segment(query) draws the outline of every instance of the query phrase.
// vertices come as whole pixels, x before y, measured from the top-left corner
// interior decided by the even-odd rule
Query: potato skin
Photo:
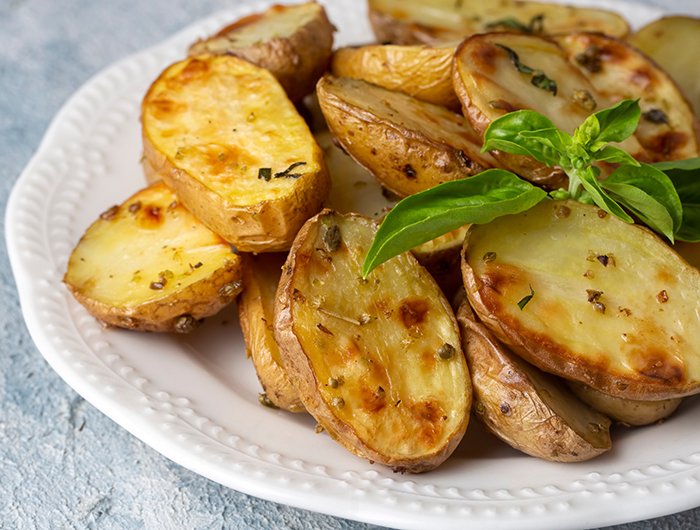
[[[313,91],[316,83],[328,66],[332,49],[334,28],[321,5],[312,2],[293,6],[274,5],[264,12],[245,17],[223,28],[215,34],[193,44],[188,51],[191,56],[206,54],[228,54],[237,56],[270,71],[285,89],[290,100],[297,102]],[[264,19],[284,16],[288,13],[301,10],[310,11],[307,20],[288,37],[276,37],[268,38],[264,35],[254,43],[246,45],[237,45],[231,42],[242,29],[250,30],[252,26]]]
[[[697,352],[700,323],[693,319],[700,307],[700,275],[654,234],[640,226],[630,225],[594,207],[573,201],[543,201],[528,212],[501,218],[487,225],[472,228],[466,237],[462,263],[464,285],[471,304],[481,321],[503,342],[524,359],[545,371],[586,384],[601,392],[626,399],[655,400],[682,397],[700,392],[700,358]],[[532,289],[535,294],[523,310],[518,303]],[[492,250],[494,259],[486,258]]]
[[[242,256],[242,279],[244,287],[238,299],[239,318],[247,353],[254,365],[258,378],[265,393],[274,406],[292,412],[304,412],[305,409],[283,366],[274,336],[274,303],[277,286],[286,255],[269,253],[257,255],[247,254]]]
[[[511,353],[478,321],[465,301],[458,310],[457,317],[462,332],[463,348],[467,357],[474,388],[474,408],[477,416],[492,433],[513,447],[529,455],[555,462],[577,462],[589,460],[611,449],[608,418],[594,411],[575,397],[561,382],[519,359]]]
[[[331,71],[334,76],[360,79],[385,88],[405,93],[420,100],[439,105],[458,111],[461,105],[454,91],[452,80],[452,60],[456,44],[435,47],[420,46],[371,45],[367,46],[342,48],[335,51],[332,58]]]
[[[143,331],[188,333],[196,328],[201,319],[216,313],[233,301],[241,289],[241,264],[239,256],[232,254],[225,242],[202,226],[178,203],[174,194],[162,183],[157,183],[131,196],[122,205],[109,210],[88,228],[71,255],[63,281],[76,299],[97,319],[109,325],[132,330]],[[157,248],[156,254],[163,254],[157,264],[152,263],[155,243],[171,244],[158,226],[149,226],[156,221],[146,223],[134,222],[133,218],[141,214],[148,204],[154,204],[160,213],[156,217],[160,222],[168,224],[168,219],[181,229],[175,229],[178,245],[184,245],[180,236],[190,230],[198,230],[195,246],[206,245],[211,249],[219,247],[220,264],[200,279],[175,290],[163,289],[163,295],[154,298],[152,289],[147,299],[139,301],[138,294],[128,305],[122,301],[104,299],[105,295],[92,294],[92,284],[100,281],[100,274],[109,276],[109,281],[127,266],[139,273],[155,275],[156,270],[175,269],[175,277],[168,282],[174,283],[182,276],[195,272],[191,265],[170,258],[168,251]],[[85,251],[83,245],[100,245],[98,238],[109,238],[130,248],[134,258],[125,258],[120,246],[109,243],[103,248],[111,249],[114,254],[104,251]],[[122,284],[114,284],[115,296],[121,300],[122,292],[133,286],[135,279],[125,277]],[[176,255],[184,255],[189,250],[186,245],[173,249]],[[145,262],[137,257],[140,248],[146,256]],[[118,266],[120,270],[111,275],[108,268]],[[151,273],[140,270],[147,265]],[[196,262],[198,253],[189,258]],[[152,277],[144,277],[143,282],[151,281]],[[144,223],[148,228],[141,228]]]
[[[161,179],[174,189],[185,206],[210,229],[242,251],[267,252],[287,250],[298,230],[306,219],[317,212],[328,193],[330,182],[322,151],[279,85],[269,72],[234,56],[200,56],[187,59],[169,66],[153,84],[144,98],[142,106],[142,127],[144,170],[149,180]],[[270,168],[276,172],[299,160],[305,161],[300,177],[263,180],[257,172],[260,168]],[[246,138],[258,136],[261,132],[278,134],[280,139],[271,146],[246,142]],[[235,165],[232,170],[217,158],[222,154],[233,159]],[[274,104],[261,104],[260,92],[265,93]],[[222,111],[212,116],[211,108],[216,100]],[[255,93],[250,92],[249,83],[255,83]],[[173,138],[178,138],[181,145],[173,143]],[[181,149],[188,153],[180,157]]]
[[[313,263],[314,259],[309,256],[310,248],[316,240],[319,225],[327,221],[338,222],[342,231],[350,222],[369,226],[370,220],[356,214],[340,215],[325,209],[305,224],[294,243],[285,264],[277,294],[275,309],[275,334],[286,369],[295,385],[306,408],[324,428],[332,438],[358,456],[387,465],[396,471],[418,473],[433,469],[445,460],[454,450],[465,432],[469,416],[468,412],[471,401],[471,387],[465,360],[458,349],[449,362],[460,363],[453,369],[462,376],[456,381],[448,381],[448,386],[459,386],[459,404],[449,405],[458,409],[443,412],[456,417],[450,420],[451,430],[446,433],[447,437],[428,452],[415,455],[386,454],[376,448],[377,438],[367,439],[362,436],[354,423],[344,421],[320,391],[327,383],[319,381],[310,357],[295,330],[295,304],[307,303],[306,295],[296,288],[298,277],[307,277],[307,269],[326,265]],[[437,311],[445,311],[445,315],[451,315],[453,331],[458,344],[458,333],[451,309],[435,284],[408,253],[399,258],[403,266],[408,266],[418,274],[416,281],[432,283]],[[396,414],[392,411],[411,406],[412,396],[404,394],[398,402],[372,410],[372,414]],[[416,420],[427,427],[431,421],[448,421],[447,417],[432,419],[430,410],[425,410]],[[352,381],[346,377],[342,387],[352,386],[354,392],[365,384],[364,380]],[[379,316],[370,318],[389,318],[388,308],[384,308],[382,300],[377,300],[377,315],[384,312],[384,317]],[[344,355],[341,350],[345,348],[339,344],[327,350],[327,355]],[[386,394],[392,395],[395,375],[389,378]],[[381,375],[389,367],[370,363]],[[306,333],[311,333],[313,325],[300,323]],[[357,311],[365,304],[366,300],[357,300]],[[355,296],[343,290],[342,297]],[[331,330],[319,328],[324,336]],[[356,268],[359,275],[359,265],[351,265]],[[401,437],[406,436],[400,433],[393,433]],[[322,361],[331,364],[331,359]]]
[[[385,188],[402,197],[430,188],[440,183],[465,177],[479,172],[491,166],[491,156],[480,154],[480,139],[463,118],[443,107],[420,101],[408,95],[387,90],[356,79],[334,77],[327,75],[316,86],[321,108],[331,131],[344,150],[378,179]]]

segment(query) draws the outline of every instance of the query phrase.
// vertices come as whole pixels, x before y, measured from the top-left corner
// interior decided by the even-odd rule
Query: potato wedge
[[[679,397],[700,392],[700,274],[651,231],[636,225],[629,225],[595,207],[572,201],[565,202],[545,200],[527,212],[500,218],[486,225],[472,226],[465,241],[463,268],[465,287],[471,303],[481,320],[502,340],[526,360],[544,370],[588,385],[599,391],[626,399],[655,400]]]
[[[334,27],[328,19],[323,6],[314,2],[295,5],[273,5],[264,12],[248,16],[225,27],[215,34],[193,44],[189,50],[189,55],[224,54],[235,55],[270,71],[282,85],[292,101],[299,101],[306,95],[312,92],[316,83],[328,66],[332,51]]]
[[[262,402],[267,398],[272,405],[291,412],[305,412],[304,407],[282,364],[278,346],[274,337],[274,305],[276,292],[281,274],[281,268],[286,258],[284,253],[268,253],[256,255],[249,254],[243,256],[242,275],[244,288],[238,299],[239,319],[248,355],[251,359],[264,392]]]
[[[589,460],[611,449],[610,420],[581,401],[567,388],[563,381],[528,364],[504,347],[482,324],[477,322],[472,311],[466,302],[460,306],[457,316],[462,334],[462,342],[472,378],[474,407],[477,416],[492,433],[513,447],[529,455],[556,462],[576,462]]]
[[[208,227],[241,250],[259,252],[286,250],[304,221],[319,210],[329,188],[329,181],[323,155],[307,126],[272,75],[267,71],[235,56],[203,56],[189,58],[169,66],[151,86],[143,101],[142,114],[144,157],[150,172],[160,177],[175,190],[183,204]]]
[[[645,26],[630,36],[629,42],[660,64],[678,84],[688,98],[694,110],[696,116],[700,117],[700,79],[697,66],[697,51],[700,47],[700,18],[695,18],[684,16],[668,16],[657,20]]]
[[[570,380],[568,384],[572,391],[579,399],[598,411],[612,419],[628,426],[643,426],[659,422],[673,414],[682,401],[682,397],[655,401],[643,401],[618,398],[598,391],[586,385]]]
[[[462,43],[455,54],[454,79],[455,90],[462,103],[464,114],[478,133],[483,135],[490,122],[506,113],[520,109],[532,109],[545,115],[559,128],[571,134],[574,130],[596,107],[603,108],[622,98],[611,100],[597,91],[586,77],[570,63],[563,49],[551,40],[530,35],[499,33],[489,33],[473,36]],[[521,175],[528,180],[551,189],[566,187],[567,178],[559,168],[549,168],[529,157],[498,152],[493,152],[500,165]],[[637,158],[648,159],[636,138],[630,138],[619,145]],[[556,85],[540,84],[536,87],[534,75],[523,73],[518,65],[524,65],[542,73]]]
[[[326,209],[305,224],[291,249],[277,294],[275,332],[285,366],[307,409],[335,440],[357,455],[386,465],[398,471],[421,472],[436,468],[455,448],[466,430],[471,399],[471,385],[454,314],[434,281],[408,252],[378,267],[365,281],[361,275],[361,265],[377,226],[370,219],[353,214],[341,215]]]
[[[200,319],[214,314],[234,300],[241,288],[240,257],[231,251],[230,245],[203,225],[186,210],[172,191],[162,183],[156,183],[138,192],[121,204],[108,209],[88,228],[71,254],[63,281],[78,301],[96,318],[110,325],[141,331],[170,331],[186,333],[196,328]]]
[[[316,85],[319,103],[330,130],[346,152],[376,177],[383,186],[399,196],[406,196],[447,181],[461,178],[477,173],[490,166],[489,157],[480,154],[480,140],[464,118],[442,107],[356,79],[338,78],[327,75]]]
[[[670,76],[642,53],[625,42],[602,34],[577,32],[555,37],[556,42],[563,48],[569,59],[593,85],[598,93],[605,95],[609,100],[620,99],[638,99],[642,110],[642,117],[634,134],[653,162],[698,157],[698,122],[688,101]]]
[[[413,248],[411,251],[421,265],[427,269],[439,285],[446,297],[450,300],[458,289],[462,288],[461,261],[461,251],[465,237],[470,225],[466,225]]]
[[[456,110],[460,108],[460,103],[454,91],[452,80],[452,60],[458,42],[452,42],[435,46],[417,45],[410,46],[390,45],[376,45],[341,48],[334,52],[331,64],[331,72],[334,76],[360,79],[387,89],[404,93],[424,101]]]
[[[514,0],[500,0],[496,2],[476,0],[369,0],[370,20],[375,34],[380,42],[391,42],[397,44],[431,43],[450,40],[460,40],[470,35],[492,31],[522,31],[539,34],[552,34],[573,31],[595,31],[618,37],[625,37],[629,32],[629,26],[621,15],[604,10],[561,5],[549,3]]]

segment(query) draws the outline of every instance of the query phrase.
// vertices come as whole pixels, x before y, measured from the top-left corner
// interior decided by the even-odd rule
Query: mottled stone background
[[[0,252],[0,529],[147,529],[160,530],[201,529],[342,529],[365,530],[378,527],[338,519],[259,500],[226,488],[190,472],[169,461],[137,440],[75,394],[48,366],[34,346],[24,326],[3,240]],[[38,145],[50,121],[67,98],[92,75],[118,59],[156,43],[195,20],[238,3],[234,0],[61,0],[0,0],[0,208],[4,232],[4,211],[10,189]],[[660,519],[617,527],[621,529],[700,529],[700,509]],[[642,3],[700,15],[700,0],[638,0]]]

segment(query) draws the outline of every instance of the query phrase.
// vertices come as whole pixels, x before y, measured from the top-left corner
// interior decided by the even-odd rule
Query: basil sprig
[[[492,122],[485,133],[483,151],[496,150],[532,157],[546,165],[560,167],[569,177],[569,189],[561,189],[548,194],[554,199],[573,199],[594,205],[630,224],[634,222],[633,215],[669,240],[700,241],[700,158],[652,165],[641,163],[619,147],[610,144],[624,141],[634,133],[642,113],[637,100],[624,100],[613,106],[592,114],[570,135],[556,128],[548,118],[534,111],[522,110],[506,114]],[[388,259],[463,225],[486,223],[499,216],[518,213],[529,209],[547,196],[544,191],[505,170],[491,169],[469,178],[445,183],[403,199],[388,213],[376,234],[363,265],[363,276]],[[620,165],[608,178],[599,181],[600,170],[595,162],[613,163]]]

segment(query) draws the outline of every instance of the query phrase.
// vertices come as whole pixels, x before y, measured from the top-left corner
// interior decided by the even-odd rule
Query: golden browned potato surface
[[[688,98],[694,110],[696,116],[700,116],[700,77],[698,73],[697,51],[700,47],[700,19],[686,16],[669,16],[653,21],[636,32],[628,39],[631,43],[658,63],[677,82]]]
[[[232,253],[229,245],[203,225],[186,210],[172,191],[160,182],[140,191],[121,204],[108,209],[87,230],[70,256],[64,281],[75,297],[98,319],[115,326],[136,330],[189,332],[197,326],[198,320],[215,313],[235,299],[241,287],[240,257]]]
[[[334,76],[360,79],[387,89],[402,92],[421,100],[455,109],[461,106],[454,91],[452,81],[452,61],[457,42],[453,42],[437,46],[415,45],[411,46],[389,45],[376,45],[342,48],[334,52],[331,64],[331,71]]]
[[[404,254],[383,264],[364,281],[361,275],[361,266],[375,231],[374,222],[358,215],[340,215],[326,209],[306,224],[295,241],[283,270],[276,308],[276,335],[284,363],[307,409],[334,439],[356,454],[399,470],[422,472],[436,467],[454,450],[465,432],[471,400],[471,385],[453,312],[434,281],[409,253]]]
[[[491,31],[516,31],[520,28],[524,31],[536,34],[553,34],[574,31],[596,31],[619,37],[627,36],[630,27],[621,15],[605,10],[568,6],[551,3],[511,0],[486,1],[480,0],[369,0],[370,18],[375,34],[380,42],[392,42],[399,44],[428,43],[451,40],[459,40],[473,34]]]
[[[226,54],[238,56],[270,71],[282,85],[292,101],[299,101],[306,95],[312,92],[316,82],[326,69],[331,56],[334,29],[327,17],[323,6],[314,2],[289,6],[275,5],[264,12],[246,17],[227,26],[214,35],[193,44],[189,51],[190,55],[215,54]]]
[[[647,57],[625,42],[602,34],[576,32],[556,37],[556,42],[563,48],[569,59],[593,85],[598,93],[605,95],[608,100],[627,99],[639,99],[642,115],[635,134],[651,161],[662,161],[698,157],[698,124],[692,108],[678,87],[668,74]]]
[[[559,128],[570,134],[597,108],[602,109],[622,99],[621,96],[610,97],[599,92],[591,83],[569,60],[563,49],[553,41],[538,36],[508,33],[490,33],[474,36],[464,41],[456,51],[454,67],[454,86],[463,106],[464,113],[476,131],[483,135],[489,124],[506,113],[522,109],[530,109],[545,115]],[[493,152],[500,165],[521,175],[531,181],[549,188],[566,187],[566,177],[560,169],[547,167],[529,157]],[[635,156],[648,158],[639,142],[633,136],[619,145]],[[538,71],[553,83],[535,83],[535,75]],[[533,69],[531,73],[522,71],[524,66]]]
[[[265,395],[272,405],[291,412],[304,412],[304,407],[282,364],[278,346],[274,337],[274,305],[276,293],[286,255],[282,253],[268,253],[256,255],[249,254],[243,256],[242,273],[244,288],[239,297],[238,302],[239,317],[247,352],[253,363]]]
[[[328,191],[329,181],[322,153],[304,121],[286,96],[282,88],[269,72],[237,57],[229,56],[204,56],[185,59],[168,67],[152,85],[145,97],[142,106],[144,153],[148,170],[164,180],[175,190],[183,204],[206,225],[240,250],[262,252],[288,249],[298,230],[306,219],[318,211]]]
[[[478,418],[485,424],[490,431],[513,447],[530,455],[552,461],[565,462],[575,462],[589,460],[611,449],[610,420],[577,399],[566,387],[562,381],[523,361],[505,347],[481,324],[476,321],[472,312],[465,301],[459,309],[457,316],[462,334],[463,346],[472,378],[474,397],[474,409]]]
[[[330,130],[341,145],[357,162],[376,176],[383,186],[400,196],[406,196],[432,187],[440,183],[465,177],[489,167],[490,157],[480,153],[480,139],[462,116],[436,105],[356,79],[326,76],[318,83],[317,90],[320,105]]]
[[[463,271],[467,294],[480,319],[517,353],[543,370],[584,383],[602,392],[628,399],[664,399],[698,393],[700,383],[700,273],[681,258],[663,241],[646,229],[625,223],[595,207],[571,201],[563,202],[545,200],[527,212],[500,218],[486,225],[473,226],[466,238]]]

